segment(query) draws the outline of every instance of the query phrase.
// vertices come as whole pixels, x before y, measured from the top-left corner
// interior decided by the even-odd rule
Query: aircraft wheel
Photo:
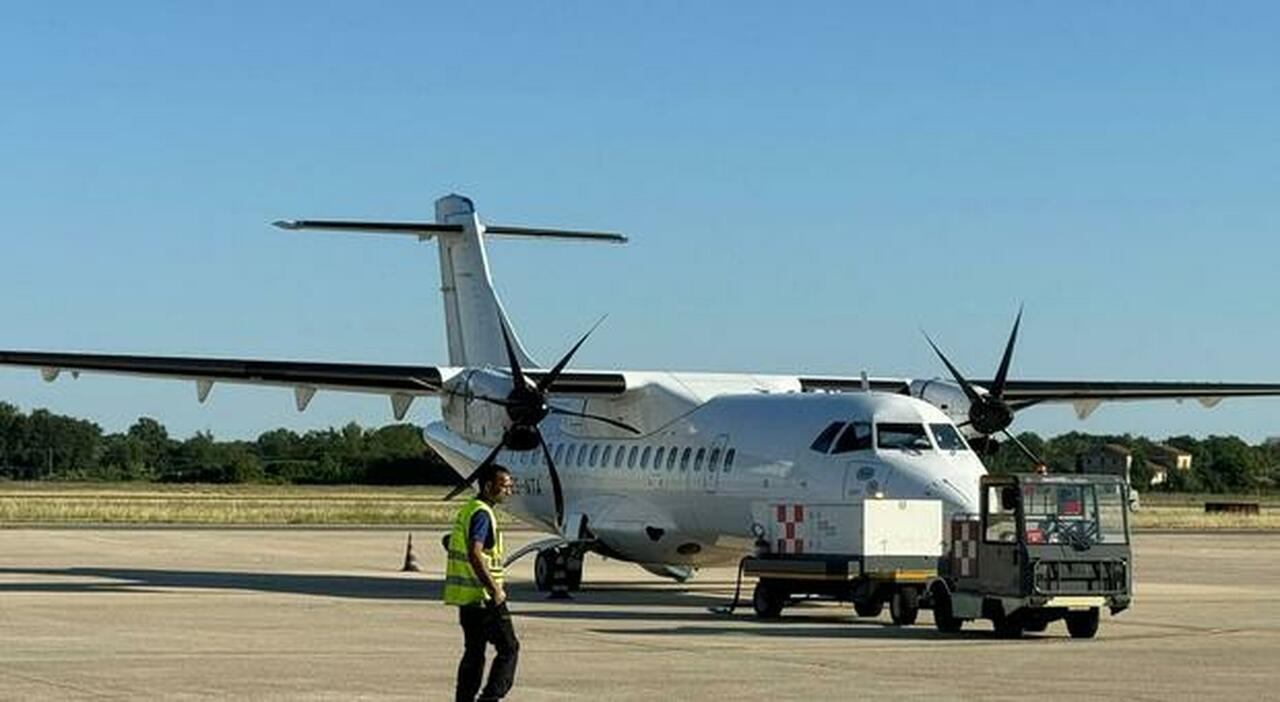
[[[867,600],[854,603],[854,609],[857,615],[861,617],[872,618],[878,617],[883,611],[883,601],[877,600]]]
[[[534,580],[537,591],[542,592],[548,592],[551,588],[551,582],[554,557],[551,549],[539,550],[536,555],[534,565]]]
[[[1098,608],[1092,608],[1087,611],[1073,612],[1068,612],[1065,617],[1068,630],[1072,638],[1093,638],[1098,631],[1100,617]]]
[[[890,612],[892,620],[897,626],[909,626],[915,623],[919,610],[919,591],[914,588],[902,588],[893,595],[890,604]]]
[[[786,596],[777,586],[761,579],[755,586],[752,599],[753,607],[759,618],[772,620],[780,618]]]
[[[582,557],[566,556],[566,584],[569,591],[577,592],[581,589],[583,573],[583,561]]]

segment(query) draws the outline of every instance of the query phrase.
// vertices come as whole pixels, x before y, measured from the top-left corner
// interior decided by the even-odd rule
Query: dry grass
[[[1206,530],[1223,529],[1253,529],[1280,530],[1280,496],[1272,495],[1254,496],[1238,495],[1182,494],[1147,494],[1141,496],[1142,509],[1133,514],[1132,525],[1137,529]],[[1260,515],[1218,514],[1205,514],[1204,502],[1255,502],[1260,504]]]
[[[448,523],[459,504],[442,502],[444,488],[431,487],[384,488],[380,487],[152,485],[0,483],[0,524],[65,523],[242,525],[272,525],[431,524]]]
[[[443,503],[444,487],[212,485],[88,484],[0,482],[0,525],[85,523],[114,524],[243,525],[392,525],[447,524],[453,517],[460,503]],[[1219,529],[1257,529],[1280,530],[1280,496],[1167,495],[1143,493],[1141,510],[1133,514],[1132,523],[1135,529],[1207,530]],[[1260,501],[1262,514],[1255,516],[1204,513],[1204,501]]]

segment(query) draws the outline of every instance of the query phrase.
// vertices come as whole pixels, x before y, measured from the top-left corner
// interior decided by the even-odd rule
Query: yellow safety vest
[[[457,514],[449,540],[444,595],[445,604],[461,606],[480,604],[492,597],[475,574],[468,557],[470,524],[473,514],[482,510],[488,514],[493,532],[493,547],[482,551],[482,558],[495,582],[501,584],[504,578],[503,561],[503,540],[493,508],[477,496],[465,504]]]

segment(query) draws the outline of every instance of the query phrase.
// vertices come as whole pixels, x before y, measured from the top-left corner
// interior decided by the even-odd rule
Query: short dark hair
[[[506,467],[500,464],[494,463],[488,466],[480,474],[477,479],[477,486],[482,490],[493,481],[501,474],[511,475],[511,471]]]

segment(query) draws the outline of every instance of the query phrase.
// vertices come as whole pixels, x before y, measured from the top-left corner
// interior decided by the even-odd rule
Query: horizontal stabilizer
[[[428,239],[439,234],[464,233],[464,225],[417,222],[389,222],[334,220],[282,220],[272,223],[277,227],[288,230],[317,230],[362,232],[411,235],[423,239]],[[597,241],[612,243],[627,243],[627,237],[617,233],[490,225],[484,225],[484,233],[488,235]]]

